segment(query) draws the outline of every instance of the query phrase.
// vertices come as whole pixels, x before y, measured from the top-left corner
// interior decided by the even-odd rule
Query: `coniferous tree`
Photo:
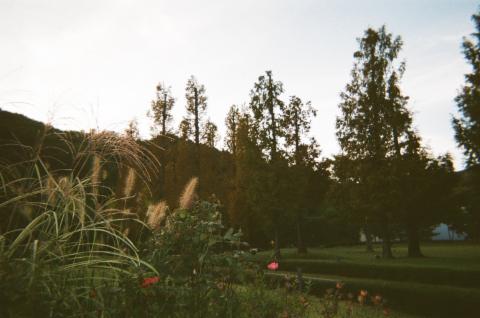
[[[193,140],[196,146],[195,161],[195,174],[200,175],[200,150],[201,128],[203,125],[203,119],[207,106],[207,98],[205,94],[205,87],[197,81],[193,74],[188,81],[187,80],[185,97],[187,102],[186,107],[187,114],[184,120],[189,123],[189,128],[188,132],[193,135]]]
[[[469,231],[475,239],[480,240],[480,12],[473,15],[472,18],[475,24],[476,31],[472,34],[472,38],[464,38],[463,43],[463,53],[466,59],[472,68],[472,72],[465,75],[465,83],[455,100],[461,116],[453,118],[453,126],[455,130],[455,137],[458,145],[462,147],[465,155],[468,170],[468,174],[465,178],[464,204],[473,230]]]
[[[364,192],[365,196],[355,196],[364,200],[362,212],[367,213],[362,217],[377,223],[380,227],[383,244],[382,254],[384,258],[392,258],[391,245],[392,226],[397,220],[399,207],[395,203],[396,184],[392,178],[394,174],[393,166],[395,162],[401,160],[401,155],[411,134],[411,122],[410,113],[405,109],[406,99],[399,92],[396,79],[403,73],[404,63],[397,64],[396,59],[403,45],[400,37],[393,37],[383,26],[378,30],[368,29],[359,41],[360,50],[354,53],[355,63],[351,74],[352,80],[341,94],[342,101],[340,105],[342,115],[337,118],[337,135],[342,151],[342,157],[353,164],[343,165],[349,168],[342,173],[346,181],[361,185],[352,189],[359,189]]]
[[[203,118],[206,111],[207,105],[207,98],[205,94],[205,89],[204,85],[200,84],[194,76],[191,76],[186,85],[186,91],[185,95],[187,103],[186,106],[187,116],[184,118],[189,122],[192,129],[191,133],[193,134],[192,138],[195,144],[198,146],[200,142],[201,134],[200,130],[202,126],[203,122]]]
[[[159,83],[156,88],[156,100],[151,101],[151,108],[147,114],[153,121],[153,126],[151,127],[151,131],[154,136],[160,136],[157,140],[163,151],[159,153],[160,169],[160,176],[159,180],[160,186],[157,191],[160,197],[165,196],[166,164],[167,151],[168,152],[172,150],[168,147],[170,143],[167,139],[167,134],[171,133],[171,129],[170,125],[173,118],[172,111],[175,101],[171,93],[170,87],[166,87],[163,83]]]
[[[266,152],[266,156],[270,162],[274,163],[278,160],[279,153],[278,148],[279,144],[279,140],[282,136],[282,128],[281,130],[283,112],[285,108],[285,103],[279,98],[283,91],[283,83],[273,80],[271,71],[266,71],[266,74],[259,77],[257,82],[251,92],[251,100],[249,105],[255,120],[255,128],[258,134],[258,139],[261,146]]]
[[[412,113],[406,108],[409,97],[403,95],[399,84],[405,70],[405,64],[401,63],[398,69],[392,69],[387,82],[386,115],[386,119],[392,130],[393,146],[393,151],[394,155],[390,158],[392,183],[392,192],[397,195],[392,197],[391,201],[395,203],[396,208],[393,206],[393,212],[405,217],[403,220],[405,224],[408,242],[408,257],[419,257],[423,256],[420,249],[420,232],[422,228],[426,226],[425,220],[431,220],[431,218],[423,218],[419,217],[418,210],[413,208],[413,202],[418,205],[417,195],[410,192],[415,186],[415,181],[424,182],[421,176],[425,177],[428,169],[428,165],[431,160],[427,150],[421,146],[421,139],[412,128]],[[425,209],[424,214],[429,216],[428,209]]]
[[[279,233],[279,229],[281,221],[282,211],[284,208],[281,203],[281,193],[280,186],[284,184],[280,181],[282,160],[279,149],[280,139],[283,135],[282,122],[283,113],[285,109],[285,103],[279,98],[283,91],[283,84],[278,81],[274,81],[272,75],[272,71],[266,71],[266,74],[259,77],[251,92],[251,98],[249,106],[252,113],[254,121],[253,125],[259,145],[264,152],[265,159],[269,162],[269,175],[266,180],[264,192],[269,194],[269,198],[265,198],[266,211],[273,226],[274,236],[274,248],[276,258],[280,257]]]
[[[313,169],[315,165],[315,161],[318,157],[319,153],[315,138],[310,139],[310,145],[304,142],[311,128],[311,119],[316,116],[316,112],[308,101],[305,105],[299,97],[292,96],[288,105],[285,109],[283,119],[282,125],[285,135],[285,144],[288,156],[291,158],[293,177],[291,181],[293,198],[292,199],[296,216],[297,249],[299,253],[308,253],[302,237],[302,225],[307,207],[308,198],[304,197],[307,191],[309,177],[313,174]]]
[[[480,164],[480,14],[476,14],[472,16],[477,31],[473,34],[473,40],[464,37],[463,46],[463,52],[466,59],[473,68],[472,73],[465,74],[465,83],[460,93],[455,100],[462,116],[453,118],[453,124],[455,131],[455,136],[458,143],[463,149],[467,159],[467,165],[474,166]]]
[[[267,220],[263,210],[266,205],[263,199],[265,191],[263,182],[267,164],[262,155],[262,150],[258,143],[254,126],[254,121],[249,113],[240,113],[238,119],[235,131],[236,149],[236,154],[234,158],[234,174],[232,192],[229,203],[230,217],[233,224],[241,229],[248,241],[257,244],[262,242],[264,238],[263,233]]]

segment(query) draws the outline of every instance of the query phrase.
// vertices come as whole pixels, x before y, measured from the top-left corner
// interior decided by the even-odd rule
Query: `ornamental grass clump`
[[[100,181],[101,170],[107,166],[121,168],[129,166],[147,181],[156,170],[155,161],[144,162],[150,155],[147,150],[124,141],[114,134],[103,132],[83,135],[79,133],[61,134],[46,128],[37,144],[30,146],[12,143],[1,146],[9,149],[2,158],[0,169],[0,211],[2,218],[0,225],[0,317],[10,317],[93,316],[106,309],[108,302],[98,303],[108,291],[119,286],[120,282],[134,279],[142,272],[157,273],[156,269],[141,259],[136,244],[125,235],[126,223],[112,187]],[[142,222],[128,219],[130,223],[135,222],[137,227],[143,227]],[[94,288],[96,297],[89,297]]]

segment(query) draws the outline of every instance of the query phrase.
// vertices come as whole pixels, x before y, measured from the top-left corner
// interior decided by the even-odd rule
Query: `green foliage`
[[[472,34],[472,38],[465,38],[463,42],[463,51],[465,58],[472,68],[472,72],[465,75],[465,83],[455,100],[457,104],[460,116],[453,118],[453,126],[455,130],[455,137],[459,146],[463,148],[466,159],[468,170],[465,174],[470,175],[462,180],[459,191],[465,214],[464,225],[469,224],[464,228],[470,237],[480,241],[480,168],[480,97],[479,93],[480,83],[480,70],[479,66],[480,56],[480,51],[479,47],[480,39],[480,16],[478,12],[471,17],[475,24],[476,32]]]
[[[465,79],[466,82],[461,91],[455,100],[462,117],[453,117],[453,124],[455,131],[455,136],[458,144],[462,147],[467,158],[467,165],[472,166],[480,164],[480,97],[479,93],[480,81],[480,67],[479,69],[480,53],[479,45],[480,39],[480,14],[475,14],[471,17],[475,24],[476,32],[472,34],[473,39],[469,39],[465,38],[463,42],[463,53],[465,58],[472,67],[472,73],[466,74]]]
[[[287,278],[276,286],[269,286],[263,276],[259,275],[256,279],[252,287],[248,287],[240,289],[240,294],[241,300],[244,305],[244,314],[238,317],[269,317],[273,318],[278,317],[308,317],[313,311],[308,302],[306,295],[295,290],[294,286],[291,279]]]
[[[394,221],[394,214],[399,210],[396,206],[395,187],[391,178],[395,175],[394,161],[399,160],[411,136],[411,117],[405,106],[407,98],[402,96],[396,80],[403,74],[405,64],[395,62],[403,44],[400,37],[393,37],[383,26],[378,30],[367,29],[363,37],[359,39],[359,51],[354,53],[355,62],[352,72],[352,79],[341,96],[340,108],[342,113],[336,122],[338,140],[342,149],[342,155],[336,158],[339,164],[335,164],[335,170],[340,182],[353,196],[355,212],[366,213],[362,217],[380,225],[382,231],[381,235],[384,242],[383,257],[391,257],[390,245],[391,225]],[[340,186],[339,191],[344,187]]]
[[[163,315],[172,312],[195,313],[195,317],[233,317],[238,307],[238,300],[233,285],[244,280],[244,271],[246,267],[243,260],[243,253],[239,249],[243,244],[240,240],[241,234],[231,230],[225,231],[221,221],[221,215],[217,210],[216,205],[208,202],[198,202],[191,210],[177,210],[167,217],[165,224],[154,236],[151,242],[144,248],[149,253],[145,256],[149,261],[161,274],[161,280],[154,290],[160,295],[164,295],[165,301]]]
[[[278,81],[274,81],[272,75],[272,71],[266,71],[266,75],[259,76],[258,80],[255,84],[251,92],[251,100],[249,106],[252,112],[253,117],[255,121],[252,122],[260,147],[266,152],[265,154],[269,160],[276,162],[279,148],[279,140],[283,135],[282,122],[283,112],[285,108],[285,103],[279,98],[283,91],[283,84]]]
[[[330,197],[339,210],[350,211],[352,219],[363,228],[368,241],[373,233],[383,238],[384,246],[382,257],[392,257],[390,243],[392,237],[397,236],[405,229],[409,243],[409,255],[413,257],[421,256],[419,241],[422,231],[440,221],[447,210],[456,210],[449,202],[454,184],[452,160],[448,154],[437,159],[421,146],[421,140],[412,127],[412,114],[407,108],[408,97],[403,95],[400,88],[400,81],[405,70],[405,64],[396,61],[403,44],[401,37],[395,37],[386,31],[384,26],[378,30],[368,29],[359,41],[360,50],[354,53],[355,63],[352,72],[352,79],[341,96],[340,108],[343,114],[337,118],[337,136],[343,153],[336,157],[333,163],[334,174],[338,182],[331,188]],[[443,200],[438,201],[439,193],[444,193]],[[437,211],[442,210],[446,211],[442,215]],[[445,183],[438,183],[441,178]]]

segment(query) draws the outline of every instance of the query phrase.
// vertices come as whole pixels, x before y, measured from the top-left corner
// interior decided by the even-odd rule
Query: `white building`
[[[441,223],[434,229],[432,239],[437,241],[439,240],[443,240],[458,241],[465,240],[466,236],[465,234],[462,234],[455,231],[449,228],[447,224]]]

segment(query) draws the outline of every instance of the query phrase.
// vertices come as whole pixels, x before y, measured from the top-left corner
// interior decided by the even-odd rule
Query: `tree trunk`
[[[419,237],[418,228],[415,224],[411,223],[407,225],[408,245],[408,257],[423,257],[423,254],[421,253],[420,246],[420,241]]]
[[[372,243],[372,237],[369,228],[368,224],[366,222],[364,229],[365,238],[366,246],[366,251],[368,252],[372,252],[374,251]]]
[[[307,254],[307,249],[303,241],[301,228],[302,218],[299,218],[297,221],[297,253],[300,254]]]
[[[386,259],[390,259],[393,258],[393,257],[391,249],[391,243],[390,238],[385,238],[383,239],[382,248],[382,258]]]
[[[391,249],[391,240],[389,227],[388,222],[388,220],[384,220],[383,224],[383,228],[382,247],[382,258],[387,259],[393,258],[393,255]]]

